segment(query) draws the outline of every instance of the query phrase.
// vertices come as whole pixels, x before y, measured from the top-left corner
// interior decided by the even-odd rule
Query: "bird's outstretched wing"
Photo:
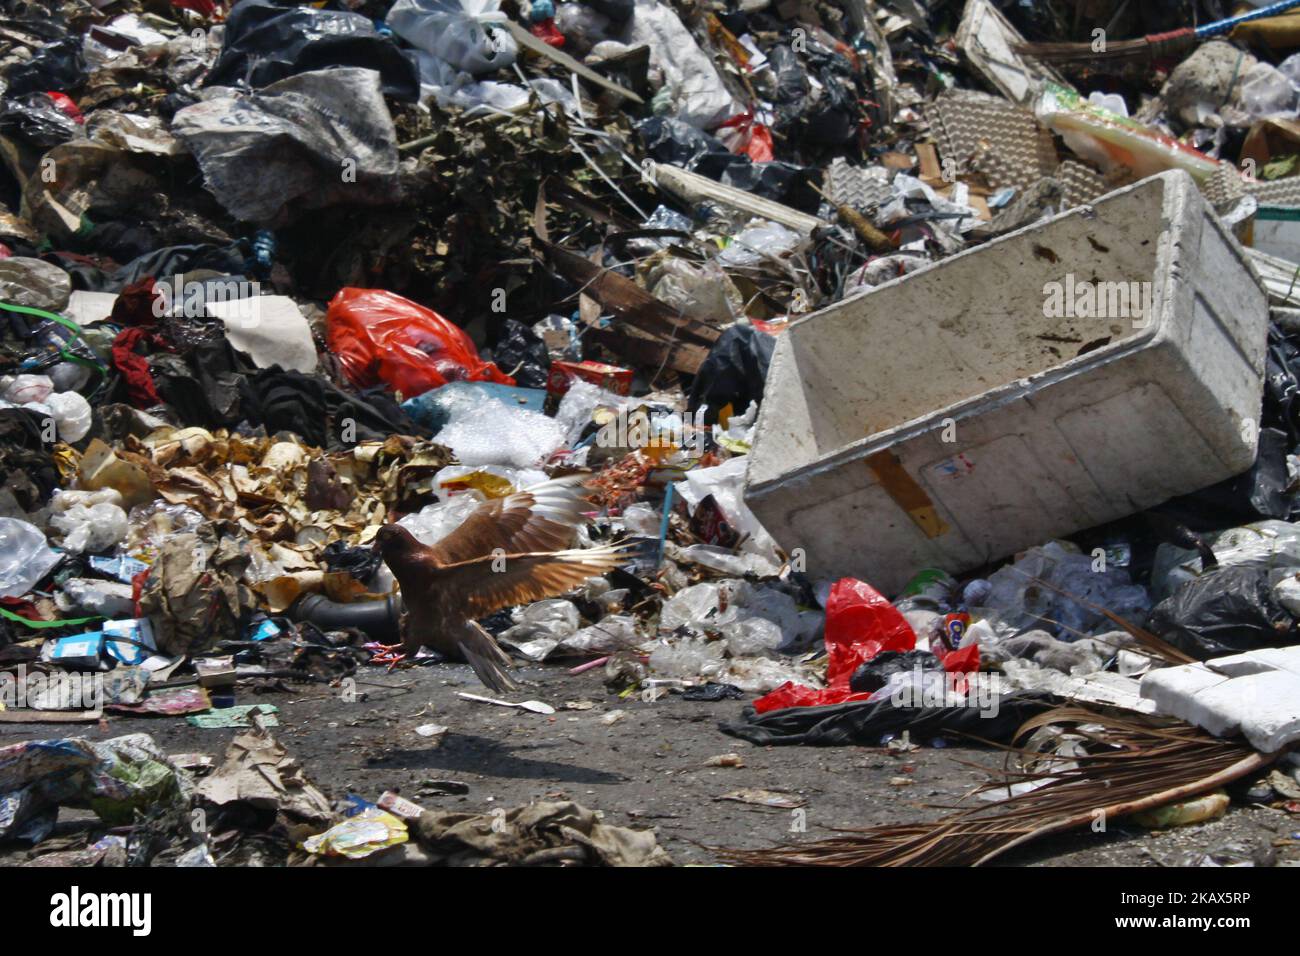
[[[482,557],[438,569],[439,588],[448,613],[458,614],[469,620],[479,619],[502,608],[558,596],[576,587],[589,578],[603,574],[630,560],[637,549],[632,545],[616,545],[596,548]]]
[[[485,501],[459,527],[432,546],[431,555],[439,566],[454,565],[497,553],[508,555],[560,551],[570,547],[585,504],[580,495],[584,476],[578,475],[548,481],[503,498]]]

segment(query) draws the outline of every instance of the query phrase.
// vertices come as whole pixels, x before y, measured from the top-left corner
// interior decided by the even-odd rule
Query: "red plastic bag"
[[[966,647],[946,653],[941,658],[944,669],[949,673],[974,673],[980,669],[980,649],[978,644],[971,644]]]
[[[47,91],[46,95],[50,97],[54,104],[59,110],[77,123],[84,125],[85,119],[75,102],[65,94],[55,91]]]
[[[825,641],[828,653],[827,688],[819,690],[786,683],[756,701],[754,705],[757,713],[793,706],[818,706],[870,699],[871,693],[853,692],[849,687],[850,677],[859,666],[885,651],[907,651],[915,648],[915,634],[903,615],[885,598],[870,585],[852,578],[843,578],[833,586],[826,607]]]
[[[885,651],[910,651],[916,646],[916,636],[908,622],[892,603],[868,584],[851,578],[843,578],[832,587],[826,608],[825,640],[829,654],[827,680],[829,685],[847,687],[852,674],[859,666]]]
[[[849,681],[858,667],[886,651],[906,652],[915,648],[916,636],[906,619],[890,602],[869,585],[852,578],[843,578],[832,587],[826,606],[825,641],[828,653],[826,689],[815,689],[787,682],[754,702],[756,713],[792,707],[822,706],[871,699],[872,693],[851,691]],[[973,673],[980,669],[980,656],[978,643],[946,653],[942,647],[931,647],[949,674]],[[957,690],[965,692],[965,678],[957,678]]]
[[[740,155],[746,155],[756,162],[768,162],[774,160],[774,146],[771,131],[766,125],[755,121],[753,114],[749,112],[743,112],[726,120],[713,132],[731,152]]]
[[[565,44],[565,37],[558,29],[553,18],[548,19],[529,25],[529,32],[550,46],[561,49]]]
[[[368,388],[383,382],[407,399],[457,380],[484,381],[514,386],[514,380],[500,371],[494,363],[482,361],[469,337],[456,325],[431,310],[391,292],[344,287],[331,300],[327,314],[327,344],[339,360],[346,377],[358,388]]]

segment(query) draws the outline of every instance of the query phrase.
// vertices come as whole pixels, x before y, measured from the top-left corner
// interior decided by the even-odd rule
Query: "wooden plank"
[[[721,334],[719,330],[697,319],[678,313],[627,278],[603,268],[560,246],[538,239],[539,243],[557,269],[571,281],[583,286],[583,291],[620,319],[654,337],[670,340],[677,340],[709,346],[716,342]]]

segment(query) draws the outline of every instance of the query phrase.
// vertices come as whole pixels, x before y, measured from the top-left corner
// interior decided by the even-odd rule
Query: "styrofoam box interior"
[[[792,324],[778,339],[747,474],[746,499],[783,548],[803,548],[814,574],[859,576],[886,590],[901,586],[918,568],[936,566],[957,573],[1055,537],[1129,514],[1244,471],[1254,462],[1267,330],[1267,301],[1242,252],[1183,172],[1162,174],[814,313]],[[1067,289],[1096,291],[1099,315],[1051,315],[1053,282],[1064,305]],[[895,457],[911,487],[882,486],[867,460],[885,450]],[[1116,284],[1129,284],[1126,312]],[[918,500],[934,514],[917,520]]]

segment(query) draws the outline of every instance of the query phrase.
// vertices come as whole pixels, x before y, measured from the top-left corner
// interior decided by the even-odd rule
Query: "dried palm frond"
[[[822,841],[757,850],[717,850],[723,861],[744,865],[827,866],[982,865],[1014,847],[1049,834],[1087,825],[1098,819],[1110,820],[1176,802],[1214,789],[1268,765],[1278,756],[1258,754],[1241,740],[1221,740],[1179,721],[1107,713],[1078,706],[1056,708],[1026,722],[1016,734],[1016,744],[1047,726],[1067,725],[1071,734],[1086,741],[1084,753],[1063,758],[1016,747],[1005,747],[1008,759],[997,780],[976,791],[1000,790],[1031,781],[1037,787],[993,803],[968,807],[931,822],[838,831],[844,834]]]

